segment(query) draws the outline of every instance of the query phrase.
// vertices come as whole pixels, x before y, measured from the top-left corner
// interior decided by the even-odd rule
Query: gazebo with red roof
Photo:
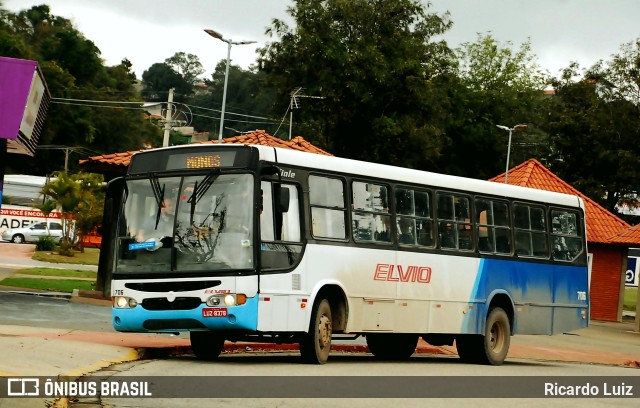
[[[622,310],[627,264],[628,247],[640,247],[640,229],[632,229],[630,225],[561,179],[549,170],[537,160],[531,159],[513,168],[508,171],[508,183],[515,185],[537,189],[576,195],[582,198],[585,204],[588,250],[592,257],[590,281],[590,312],[593,319],[616,321],[622,320]],[[504,173],[489,180],[502,183],[506,180]]]

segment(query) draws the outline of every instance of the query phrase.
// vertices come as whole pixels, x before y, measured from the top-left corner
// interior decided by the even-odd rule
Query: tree
[[[165,63],[171,67],[187,82],[193,86],[199,79],[198,77],[205,72],[205,71],[197,56],[193,54],[186,54],[183,52],[177,52],[171,57],[165,60]]]
[[[271,133],[275,131],[277,125],[271,124],[277,121],[267,119],[274,116],[272,112],[273,102],[273,89],[266,84],[265,73],[254,69],[243,69],[236,65],[230,65],[227,86],[227,93],[225,119],[225,135],[238,134],[233,129],[240,131],[252,131],[258,129],[272,129]],[[210,80],[205,81],[208,92],[197,94],[186,101],[194,106],[190,108],[199,115],[194,117],[192,125],[199,130],[207,130],[216,135],[219,130],[219,120],[220,114],[216,112],[221,108],[225,77],[226,61],[219,61]],[[212,108],[215,113],[208,111],[199,111],[197,107],[205,107]]]
[[[74,254],[71,250],[73,239],[74,222],[73,219],[81,200],[80,187],[74,178],[63,172],[59,172],[54,175],[54,178],[47,182],[43,187],[41,191],[42,195],[48,196],[56,202],[56,207],[61,213],[61,217],[63,229],[63,236],[61,240],[60,250],[60,254],[70,256]]]
[[[504,171],[507,152],[508,133],[498,129],[495,125],[506,125],[510,127],[520,123],[530,124],[526,132],[517,134],[517,138],[512,148],[514,163],[545,154],[546,150],[545,134],[537,128],[540,106],[544,101],[543,90],[550,80],[537,65],[535,56],[528,40],[517,49],[510,42],[500,43],[489,34],[479,34],[476,42],[463,44],[456,52],[457,74],[447,86],[451,103],[447,107],[449,119],[446,129],[449,144],[444,148],[439,167],[446,173],[486,179]]]
[[[621,45],[619,54],[614,54],[606,67],[596,66],[604,70],[604,77],[606,78],[608,86],[612,96],[616,99],[629,101],[637,107],[640,113],[640,39]]]
[[[79,173],[73,177],[79,185],[81,198],[75,214],[75,222],[78,246],[81,252],[84,252],[83,241],[86,235],[101,226],[103,216],[104,200],[105,196],[104,187],[104,179],[102,175],[87,173]]]
[[[578,64],[573,64],[564,70],[562,77],[555,82],[556,96],[550,100],[544,128],[551,136],[553,154],[550,158],[550,168],[563,179],[612,212],[616,212],[616,205],[630,199],[636,200],[637,181],[640,176],[640,147],[637,142],[640,137],[640,118],[637,105],[627,98],[628,94],[617,92],[626,84],[614,85],[615,77],[609,77],[609,71],[603,68],[605,64],[599,63],[580,75]]]
[[[174,100],[179,101],[184,100],[185,97],[192,94],[193,90],[192,84],[189,82],[169,65],[165,63],[155,63],[147,70],[143,72],[142,81],[144,87],[143,92],[143,96],[149,100],[156,101],[166,101],[168,92],[170,88],[175,88]]]
[[[102,211],[104,203],[104,196],[103,175],[84,173],[68,174],[63,172],[59,172],[42,187],[41,194],[50,197],[41,208],[44,213],[45,209],[50,213],[55,207],[61,212],[63,228],[63,237],[61,241],[60,254],[73,256],[72,248],[74,243],[79,243],[79,248],[83,250],[82,243],[83,236],[99,226],[102,221]]]
[[[451,25],[447,15],[427,14],[427,7],[417,0],[310,0],[296,0],[288,11],[296,25],[291,29],[281,20],[274,20],[268,33],[278,39],[259,51],[259,68],[267,74],[268,83],[278,91],[277,104],[283,110],[289,103],[289,92],[302,86],[306,95],[322,96],[325,100],[305,101],[304,109],[296,110],[298,132],[340,156],[405,166],[425,168],[437,156],[442,132],[439,121],[443,117],[441,106],[446,95],[438,85],[439,77],[449,70],[451,52],[443,41],[436,42],[432,38],[445,32]]]
[[[114,67],[105,67],[95,44],[79,32],[68,19],[52,15],[48,6],[40,5],[15,13],[0,9],[0,54],[18,58],[38,60],[52,97],[82,100],[133,101],[141,99],[134,87],[135,76],[131,71],[131,63],[126,60]],[[39,140],[40,145],[80,146],[102,153],[111,153],[116,151],[141,149],[145,143],[161,139],[160,130],[144,121],[144,112],[138,107],[131,107],[114,109],[112,105],[97,103],[84,103],[72,101],[55,101],[49,105],[43,132]],[[63,168],[65,156],[56,151],[37,150],[34,160],[27,160],[21,155],[8,155],[6,166],[7,172],[25,173],[45,175]],[[77,169],[77,160],[72,160],[69,165],[72,170]]]

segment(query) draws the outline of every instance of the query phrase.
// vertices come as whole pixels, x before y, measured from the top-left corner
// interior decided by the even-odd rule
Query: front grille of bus
[[[169,330],[192,329],[198,329],[205,328],[204,324],[194,319],[151,319],[147,320],[143,323],[143,327],[148,330]]]
[[[145,292],[170,292],[168,291],[179,292],[201,290],[221,285],[221,280],[211,280],[209,281],[182,281],[160,282],[150,282],[134,283],[132,282],[124,284],[126,288]]]
[[[195,309],[200,306],[202,302],[200,298],[190,297],[177,297],[172,303],[165,298],[149,298],[142,301],[142,307],[147,310],[157,311],[166,310],[190,310]]]

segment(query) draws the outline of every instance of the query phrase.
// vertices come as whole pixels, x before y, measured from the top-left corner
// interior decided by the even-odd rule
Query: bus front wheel
[[[206,331],[192,331],[190,334],[190,338],[192,350],[197,358],[203,360],[214,360],[218,358],[224,346],[225,339],[220,332]]]
[[[314,307],[310,322],[309,332],[305,335],[300,343],[300,350],[302,358],[306,362],[314,364],[326,364],[330,352],[332,332],[332,317],[330,305],[327,299],[321,299]]]
[[[491,365],[501,365],[506,358],[510,343],[510,324],[508,316],[502,308],[496,307],[491,309],[487,317],[485,328],[485,335],[469,335],[461,336],[456,339],[456,347],[460,358],[466,362]]]
[[[376,358],[384,360],[404,360],[409,358],[415,351],[418,340],[418,336],[413,334],[395,333],[371,333],[366,335],[366,339],[369,350]]]

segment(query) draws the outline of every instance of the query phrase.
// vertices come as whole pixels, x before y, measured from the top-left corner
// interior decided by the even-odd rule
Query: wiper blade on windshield
[[[156,200],[157,206],[157,212],[156,217],[155,228],[156,230],[160,219],[162,205],[164,200],[165,187],[164,183],[161,189],[159,181],[155,173],[150,173],[149,178],[153,193]]]
[[[195,182],[193,192],[191,196],[187,202],[191,204],[190,219],[190,223],[193,224],[193,219],[196,205],[208,190],[215,181],[220,174],[220,169],[216,168],[211,170],[205,177],[201,182],[199,187],[197,181]]]

